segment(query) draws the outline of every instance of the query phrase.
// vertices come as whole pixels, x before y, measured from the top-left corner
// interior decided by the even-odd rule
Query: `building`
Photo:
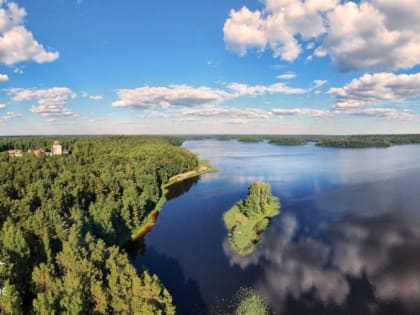
[[[36,149],[38,150],[34,150],[32,151],[36,157],[39,157],[45,152],[41,149]],[[29,149],[28,152],[30,152]]]
[[[22,157],[23,155],[23,150],[8,150],[8,153],[10,157]]]
[[[63,147],[59,141],[54,141],[53,146],[52,144],[51,151],[52,155],[62,155],[63,153]]]

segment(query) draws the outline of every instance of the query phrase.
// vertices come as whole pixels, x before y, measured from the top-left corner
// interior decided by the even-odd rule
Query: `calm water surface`
[[[318,147],[312,144],[301,146],[277,146],[266,143],[242,143],[234,141],[186,141],[185,147],[200,154],[200,158],[209,160],[221,172],[203,175],[198,181],[192,181],[172,191],[173,199],[167,202],[154,228],[145,238],[145,249],[139,252],[134,262],[137,268],[144,266],[157,274],[171,293],[180,314],[206,314],[222,310],[232,304],[232,298],[241,286],[251,286],[267,299],[274,314],[420,314],[420,145],[397,146],[383,149],[339,149]],[[248,184],[256,180],[264,180],[271,184],[273,194],[280,197],[282,205],[281,214],[274,219],[254,254],[247,258],[237,257],[229,248],[221,215],[240,199],[246,197]]]

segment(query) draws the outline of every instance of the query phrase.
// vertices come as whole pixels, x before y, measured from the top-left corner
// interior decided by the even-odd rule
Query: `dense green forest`
[[[273,217],[279,214],[280,204],[279,199],[271,195],[271,188],[268,183],[260,182],[254,182],[249,186],[247,198],[236,203],[234,206],[224,213],[223,218],[228,234],[228,238],[232,249],[240,256],[247,256],[253,253],[255,249],[255,244],[260,240],[261,234],[268,226],[269,222],[269,218]]]
[[[176,174],[188,171],[198,166],[197,156],[174,144],[181,144],[180,140],[175,138],[112,136],[106,137],[66,137],[58,138],[72,153],[67,156],[36,156],[28,152],[21,157],[9,157],[7,153],[0,153],[0,260],[6,264],[0,266],[0,285],[6,288],[7,295],[0,298],[0,313],[5,314],[171,314],[175,312],[170,294],[163,286],[156,275],[150,275],[145,269],[139,275],[120,246],[129,239],[131,231],[145,220],[162,196],[161,185]],[[44,137],[0,138],[0,150],[48,148],[56,138]]]

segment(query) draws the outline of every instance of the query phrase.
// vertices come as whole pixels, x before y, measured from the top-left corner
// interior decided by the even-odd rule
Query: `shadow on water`
[[[197,282],[191,279],[186,279],[182,266],[175,259],[162,254],[151,248],[147,248],[147,256],[138,256],[134,262],[134,266],[139,270],[144,267],[152,273],[158,274],[161,281],[171,294],[178,314],[193,315],[208,314],[207,308],[201,296],[198,284]]]
[[[167,192],[165,196],[167,200],[171,200],[172,199],[177,198],[186,193],[196,184],[197,184],[200,178],[200,176],[196,176],[173,184],[171,185],[167,188]]]

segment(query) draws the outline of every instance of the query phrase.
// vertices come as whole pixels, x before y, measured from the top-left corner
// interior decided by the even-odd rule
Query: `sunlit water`
[[[191,141],[184,144],[187,149],[200,154],[200,158],[209,160],[221,172],[205,175],[186,193],[167,202],[155,226],[145,239],[145,250],[137,256],[134,263],[139,269],[143,265],[158,275],[172,294],[179,314],[207,314],[229,306],[235,293],[242,286],[252,287],[268,299],[271,309],[277,314],[420,314],[420,145],[397,146],[383,149],[339,149],[318,147],[312,144],[301,146],[277,146],[266,143],[241,143],[234,141]],[[271,184],[273,194],[280,197],[282,205],[281,214],[274,219],[254,254],[247,258],[236,257],[229,248],[221,215],[236,202],[246,196],[248,184],[256,180],[264,180]]]

